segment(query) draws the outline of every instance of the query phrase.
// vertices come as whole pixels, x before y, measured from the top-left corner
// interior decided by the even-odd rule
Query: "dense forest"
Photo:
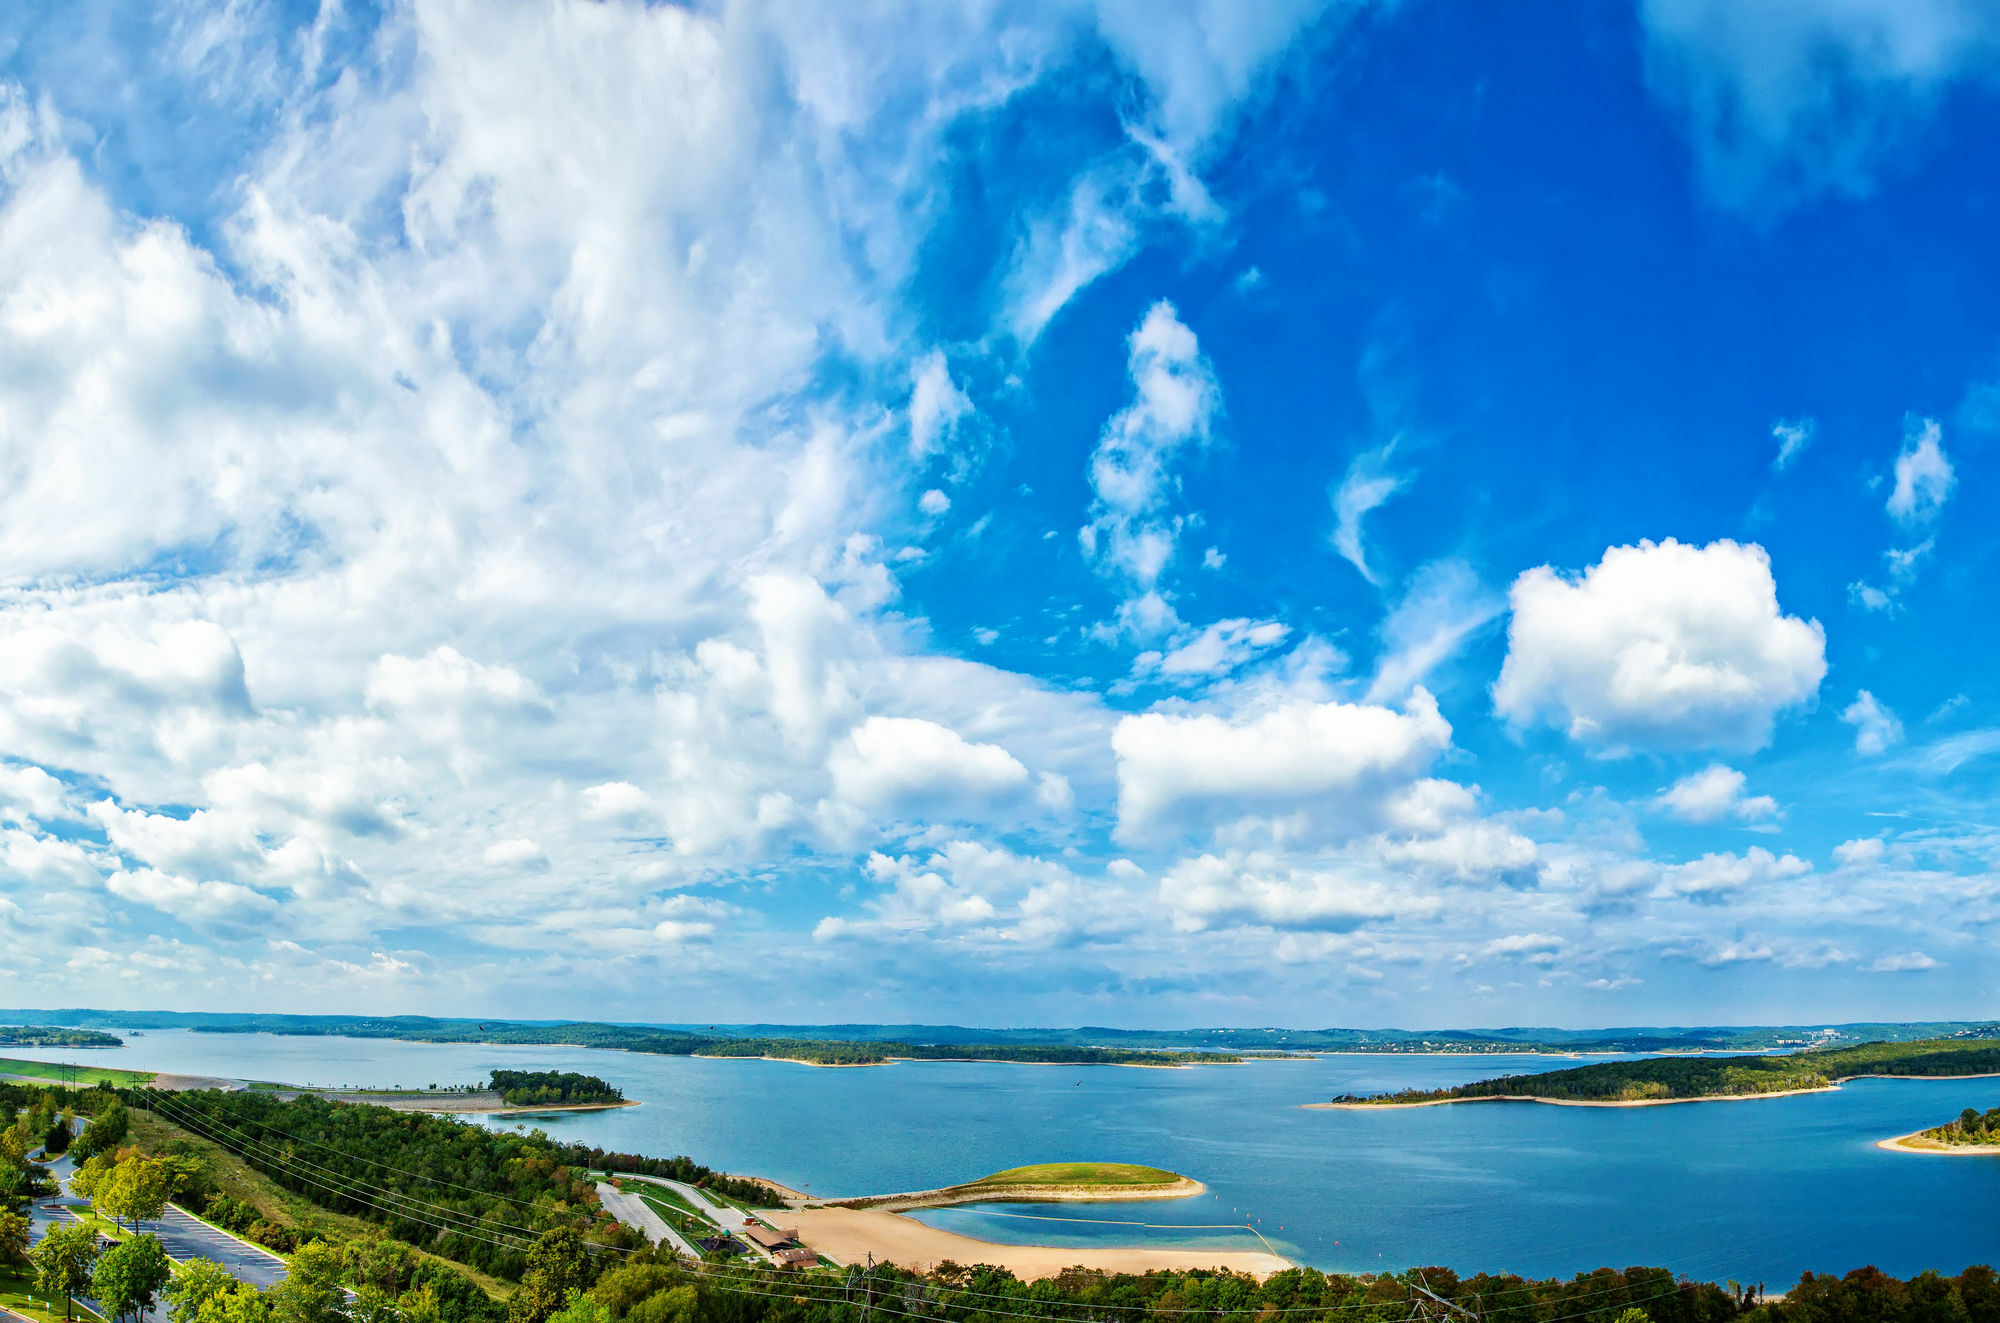
[[[1367,1097],[1340,1095],[1333,1102],[1402,1103],[1495,1097],[1525,1097],[1567,1101],[1623,1102],[1751,1095],[1827,1087],[1838,1080],[1862,1076],[1960,1077],[2000,1072],[2000,1039],[1955,1039],[1896,1043],[1884,1042],[1782,1055],[1673,1057],[1602,1063],[1538,1074],[1509,1075],[1436,1090],[1411,1090]]]
[[[570,1105],[619,1102],[623,1100],[623,1093],[599,1077],[570,1072],[542,1072],[495,1070],[491,1072],[489,1087],[511,1106]]]
[[[1972,1108],[1966,1108],[1954,1122],[1920,1132],[1923,1138],[1954,1145],[1989,1145],[2000,1146],[2000,1106],[1982,1112]]]
[[[50,1047],[115,1048],[123,1045],[123,1040],[116,1035],[94,1029],[31,1025],[0,1027],[0,1047]]]
[[[1354,1276],[1291,1268],[1265,1279],[1221,1271],[1152,1272],[1142,1276],[1073,1269],[1051,1279],[1025,1284],[1002,1268],[941,1263],[922,1275],[886,1266],[822,1274],[679,1263],[657,1249],[624,1256],[591,1255],[559,1234],[540,1243],[509,1311],[510,1323],[865,1323],[877,1319],[939,1319],[957,1323],[1026,1318],[1092,1323],[1183,1323],[1192,1319],[1234,1323],[1287,1319],[1308,1323],[1404,1323],[1417,1316],[1441,1317],[1440,1299],[1485,1323],[1931,1323],[1979,1323],[2000,1318],[2000,1284],[1989,1267],[1969,1268],[1955,1277],[1930,1272],[1904,1282],[1867,1267],[1841,1276],[1806,1275],[1782,1301],[1764,1299],[1759,1289],[1696,1283],[1660,1268],[1599,1269],[1563,1281],[1484,1273],[1462,1277],[1446,1267]]]

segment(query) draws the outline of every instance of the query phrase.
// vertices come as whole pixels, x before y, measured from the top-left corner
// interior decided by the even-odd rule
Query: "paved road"
[[[621,1191],[609,1183],[599,1182],[596,1187],[602,1206],[624,1224],[639,1230],[653,1243],[667,1242],[684,1256],[698,1259],[700,1255],[696,1248],[638,1195]]]
[[[775,1262],[763,1248],[745,1240],[739,1233],[746,1217],[742,1211],[729,1206],[716,1204],[698,1187],[681,1182],[656,1176],[620,1173],[627,1179],[649,1182],[672,1190],[687,1200],[704,1216],[715,1222],[724,1231],[737,1237],[753,1254],[770,1262]]]
[[[137,1229],[157,1235],[169,1256],[178,1260],[198,1257],[212,1259],[221,1264],[240,1280],[267,1290],[285,1278],[287,1267],[283,1259],[255,1244],[232,1235],[199,1220],[176,1206],[170,1205],[164,1217],[154,1222],[137,1224]]]

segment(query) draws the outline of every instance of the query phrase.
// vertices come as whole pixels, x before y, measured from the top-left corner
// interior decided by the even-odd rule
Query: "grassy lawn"
[[[670,1225],[691,1238],[705,1237],[715,1234],[717,1230],[712,1224],[690,1211],[672,1205],[644,1191],[638,1191],[641,1199]]]
[[[37,1299],[32,1295],[33,1285],[31,1277],[0,1273],[0,1305],[40,1323],[61,1323],[64,1318],[62,1303],[58,1298],[51,1310],[46,1298]],[[75,1318],[89,1322],[99,1320],[99,1316],[80,1303],[73,1305]]]
[[[974,1184],[1009,1186],[1090,1186],[1127,1187],[1172,1184],[1184,1178],[1175,1173],[1161,1169],[1130,1164],[1090,1162],[1033,1165],[1006,1170],[986,1177]]]
[[[667,1187],[655,1185],[647,1182],[631,1181],[618,1185],[621,1190],[638,1194],[650,1203],[663,1203],[690,1214],[699,1213],[692,1204],[677,1192]]]
[[[75,1065],[36,1060],[0,1058],[0,1074],[20,1076],[66,1084],[73,1078],[76,1087],[93,1087],[100,1082],[108,1082],[116,1087],[134,1087],[150,1084],[155,1077],[154,1073],[133,1071],[113,1068]]]

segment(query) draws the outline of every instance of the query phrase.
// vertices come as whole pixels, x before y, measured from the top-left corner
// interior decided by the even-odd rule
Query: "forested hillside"
[[[1863,1044],[1851,1047],[1781,1055],[1670,1057],[1595,1064],[1537,1074],[1509,1075],[1436,1090],[1410,1090],[1366,1097],[1343,1095],[1332,1100],[1338,1103],[1401,1103],[1518,1097],[1587,1102],[1661,1101],[1764,1094],[1828,1087],[1837,1080],[1865,1076],[1963,1077],[2000,1072],[2000,1040],[1978,1039]]]

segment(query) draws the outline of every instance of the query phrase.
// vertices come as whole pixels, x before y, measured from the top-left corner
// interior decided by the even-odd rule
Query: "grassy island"
[[[830,1201],[834,1206],[899,1211],[980,1202],[1114,1201],[1185,1197],[1202,1192],[1206,1188],[1198,1181],[1164,1169],[1133,1164],[1101,1162],[1066,1162],[1031,1165],[1005,1170],[971,1182],[933,1190]]]
[[[1447,1088],[1370,1096],[1343,1095],[1332,1100],[1334,1106],[1407,1105],[1499,1099],[1608,1105],[1623,1105],[1771,1095],[1828,1089],[1849,1078],[1872,1077],[1962,1078],[2000,1073],[2000,1040],[1951,1040],[1883,1042],[1781,1055],[1655,1058],[1596,1064],[1538,1074],[1509,1075]]]

